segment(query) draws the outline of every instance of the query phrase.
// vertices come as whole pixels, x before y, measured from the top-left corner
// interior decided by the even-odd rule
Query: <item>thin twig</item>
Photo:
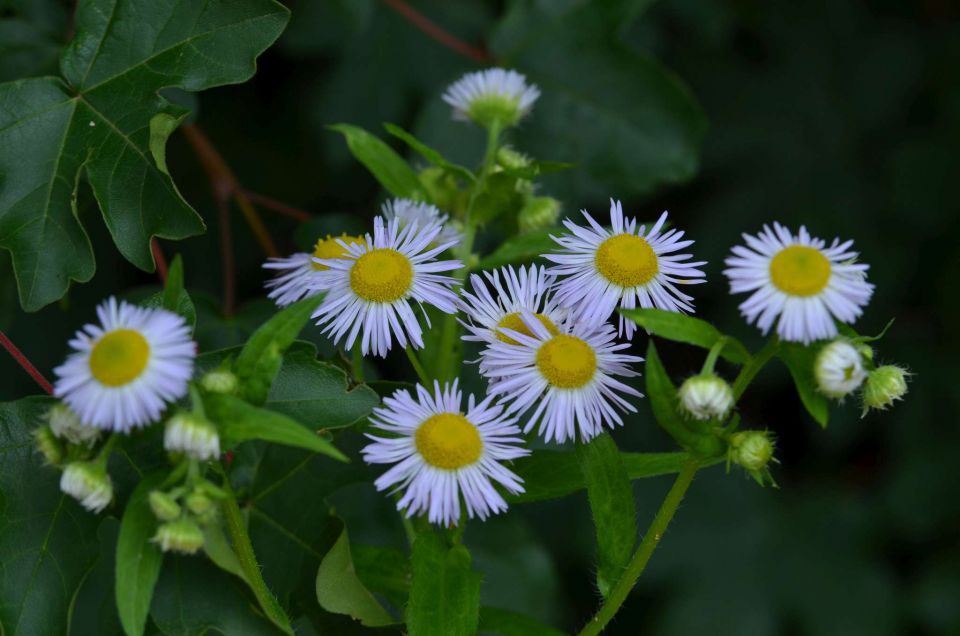
[[[10,354],[15,360],[47,394],[53,395],[53,387],[29,360],[1,330],[0,332],[0,343]]]
[[[267,196],[244,189],[242,192],[255,204],[283,215],[301,221],[307,221],[313,217],[309,212],[282,202]]]
[[[223,275],[224,307],[223,312],[226,317],[231,317],[234,311],[235,299],[235,264],[232,240],[231,217],[228,202],[218,198],[217,202],[219,217],[222,263]]]
[[[489,63],[494,59],[487,50],[467,44],[435,23],[412,7],[403,0],[384,0],[387,5],[407,21],[427,35],[448,48],[468,58],[481,63]]]
[[[156,264],[157,272],[162,282],[165,286],[168,274],[168,265],[161,247],[157,239],[154,237],[151,241],[151,245],[152,253]]]

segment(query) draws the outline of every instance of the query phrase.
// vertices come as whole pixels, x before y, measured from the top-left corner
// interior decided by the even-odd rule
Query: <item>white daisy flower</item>
[[[422,202],[405,199],[398,198],[385,201],[381,207],[381,214],[389,224],[394,218],[399,219],[400,230],[412,222],[423,228],[433,222],[442,224],[442,230],[435,240],[438,243],[448,243],[459,244],[463,238],[463,234],[449,224],[449,215],[443,213],[435,206]]]
[[[681,292],[677,286],[705,283],[705,274],[698,268],[706,262],[690,262],[691,254],[673,254],[693,244],[693,240],[682,240],[684,232],[673,229],[661,232],[668,216],[665,211],[648,233],[634,218],[625,218],[619,201],[611,200],[610,214],[612,231],[602,227],[585,210],[581,211],[591,227],[579,226],[566,218],[563,225],[572,233],[553,238],[562,248],[559,252],[544,254],[545,258],[556,264],[547,271],[561,278],[557,284],[556,299],[561,305],[571,308],[579,319],[596,324],[606,321],[617,308],[653,307],[676,312],[693,312],[692,297]],[[636,329],[636,324],[620,315],[618,333],[631,339]]]
[[[490,126],[495,120],[504,126],[512,126],[528,113],[541,93],[535,85],[527,83],[525,76],[512,70],[494,68],[481,71],[469,73],[447,88],[442,99],[454,109],[454,118],[460,120],[471,120],[483,126]]]
[[[548,441],[562,442],[578,438],[585,442],[602,432],[604,428],[624,424],[618,412],[636,412],[635,407],[620,394],[642,397],[640,392],[615,378],[640,376],[627,365],[643,361],[640,357],[617,353],[629,347],[628,343],[615,343],[616,333],[610,324],[592,325],[580,321],[570,326],[563,324],[559,334],[552,333],[532,313],[524,311],[520,316],[531,335],[508,329],[503,329],[517,344],[493,340],[481,354],[480,372],[491,380],[490,395],[501,396],[509,403],[507,413],[523,413],[535,406],[524,428],[525,434],[539,424],[538,432]]]
[[[267,295],[281,308],[317,293],[310,285],[312,278],[319,272],[329,268],[318,260],[327,259],[342,258],[348,250],[340,243],[353,244],[361,244],[365,239],[344,234],[339,237],[328,236],[317,241],[312,253],[300,252],[284,258],[270,258],[262,267],[266,269],[279,270],[279,275],[265,282],[265,287],[271,290]]]
[[[157,421],[167,404],[184,396],[192,373],[196,349],[185,320],[177,314],[161,309],[139,307],[111,297],[96,309],[100,324],[87,324],[69,343],[74,351],[63,364],[53,371],[58,377],[55,386],[55,395],[63,400],[80,418],[85,425],[122,432]]]
[[[415,348],[423,348],[422,330],[411,306],[411,301],[421,304],[426,302],[446,313],[456,313],[457,298],[451,287],[456,282],[454,278],[438,273],[459,269],[463,263],[455,260],[436,261],[436,256],[455,244],[450,242],[433,245],[442,230],[440,223],[432,222],[421,228],[414,222],[401,228],[397,217],[388,224],[379,216],[374,218],[374,234],[358,244],[341,243],[348,251],[342,258],[320,259],[329,269],[318,272],[311,284],[319,291],[326,291],[327,295],[313,316],[336,343],[346,335],[346,348],[352,348],[362,331],[361,349],[363,354],[371,352],[383,358],[390,349],[395,338],[403,348],[409,343]]]
[[[408,517],[425,512],[431,523],[451,526],[459,523],[462,500],[470,517],[486,519],[489,515],[506,511],[508,505],[494,486],[494,482],[514,494],[523,492],[522,480],[500,463],[527,455],[515,418],[506,417],[501,405],[493,404],[490,396],[478,404],[472,395],[468,398],[466,414],[462,410],[462,394],[455,379],[451,385],[435,382],[433,394],[421,385],[416,386],[416,399],[406,390],[401,390],[384,399],[384,407],[376,408],[370,419],[375,429],[393,434],[389,437],[367,436],[374,441],[362,450],[365,461],[371,464],[395,464],[374,483],[378,490],[392,489],[405,492],[396,504]]]
[[[835,399],[841,399],[858,389],[863,383],[867,376],[867,372],[864,366],[861,353],[852,343],[844,339],[837,339],[824,346],[817,355],[814,365],[814,375],[819,391],[828,397]]]
[[[462,338],[469,341],[490,342],[497,340],[512,344],[517,343],[500,329],[508,328],[528,336],[533,336],[521,320],[521,311],[527,311],[535,315],[551,334],[559,334],[558,326],[565,314],[549,296],[548,292],[554,281],[542,266],[519,267],[519,272],[510,265],[491,272],[486,270],[483,275],[493,287],[493,294],[481,276],[471,273],[470,280],[472,292],[461,291],[460,309],[467,315],[462,323],[468,332]]]
[[[808,343],[836,336],[838,332],[834,319],[850,324],[861,315],[873,292],[874,286],[865,280],[869,265],[856,263],[857,252],[849,251],[853,241],[840,242],[836,238],[828,248],[825,241],[810,236],[804,226],[795,237],[785,226],[775,223],[772,229],[766,225],[758,236],[742,235],[748,246],[734,246],[732,256],[724,260],[728,267],[723,273],[729,278],[731,293],[754,292],[738,307],[749,322],[756,323],[765,335],[777,320],[776,332],[782,340]]]

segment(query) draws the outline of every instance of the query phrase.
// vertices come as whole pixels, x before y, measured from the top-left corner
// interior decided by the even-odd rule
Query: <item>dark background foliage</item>
[[[880,360],[904,363],[914,374],[908,399],[889,413],[861,417],[854,403],[834,408],[829,428],[823,431],[804,413],[784,370],[774,365],[750,390],[741,409],[751,427],[769,427],[779,438],[778,490],[761,488],[720,466],[703,471],[641,583],[608,632],[615,634],[960,634],[960,480],[957,377],[960,204],[957,153],[960,142],[960,8],[942,1],[785,2],[679,0],[625,3],[620,12],[589,9],[586,20],[533,36],[522,52],[515,52],[517,33],[539,27],[535,14],[581,10],[584,2],[492,3],[429,0],[413,6],[462,40],[508,57],[522,71],[542,74],[545,97],[514,141],[542,158],[578,162],[572,176],[547,181],[543,191],[562,198],[567,214],[583,207],[603,215],[609,195],[623,199],[628,212],[650,219],[666,208],[697,242],[696,254],[708,259],[709,284],[698,289],[698,312],[756,348],[760,335],[741,321],[721,275],[722,259],[739,235],[774,220],[808,227],[815,235],[854,237],[878,292],[857,328],[873,334],[895,315],[897,322],[879,346]],[[384,120],[402,124],[460,161],[475,162],[482,134],[450,121],[439,91],[476,63],[425,36],[382,1],[290,1],[293,19],[280,41],[262,57],[252,82],[183,98],[195,111],[193,119],[215,144],[245,186],[315,213],[305,225],[263,211],[270,232],[283,253],[313,240],[318,232],[358,231],[383,195],[327,124],[344,121],[377,131]],[[517,609],[570,631],[584,622],[599,600],[592,583],[593,541],[585,495],[525,507],[466,533],[484,577],[484,604]],[[233,317],[222,316],[221,228],[206,175],[183,135],[172,136],[167,160],[182,192],[207,221],[207,235],[162,247],[184,255],[188,285],[198,306],[198,338],[205,350],[235,344],[272,310],[262,297],[262,254],[239,213],[231,221],[238,303]],[[0,326],[48,376],[65,354],[65,341],[104,296],[156,285],[156,276],[138,271],[118,256],[87,190],[81,187],[80,216],[92,234],[98,267],[92,283],[74,286],[62,301],[31,315],[19,310],[8,254],[0,251]],[[643,107],[646,87],[622,71],[656,59],[686,83],[706,117],[682,102],[657,127],[658,158],[618,139],[604,118],[583,119],[565,136],[563,103],[549,101],[553,78],[570,72],[593,102]],[[56,53],[70,31],[69,5],[51,0],[0,0],[0,81],[56,71]],[[388,504],[365,483],[339,491],[327,500],[348,522],[352,539],[375,544],[399,541]],[[667,450],[668,442],[644,409],[615,436],[623,450]],[[16,399],[38,390],[6,355],[0,357],[0,399]],[[635,485],[641,528],[651,519],[669,481],[643,480]],[[700,365],[697,351],[664,345],[668,367],[679,377]],[[402,360],[388,360],[383,375],[405,373]],[[701,156],[683,154],[702,138]]]

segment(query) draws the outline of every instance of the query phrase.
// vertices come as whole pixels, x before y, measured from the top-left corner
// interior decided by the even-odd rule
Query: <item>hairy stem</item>
[[[734,382],[733,389],[735,400],[739,399],[757,374],[777,353],[779,346],[779,340],[776,336],[772,336],[762,348],[751,359],[741,370]]]
[[[644,536],[637,550],[626,567],[623,574],[611,591],[608,597],[592,620],[579,632],[579,636],[597,636],[615,615],[640,577],[673,517],[700,466],[698,460],[690,459],[682,468],[655,517]]]
[[[704,374],[712,374],[714,371],[715,365],[720,353],[726,344],[727,340],[727,336],[721,336],[711,348],[705,361],[701,373]]]

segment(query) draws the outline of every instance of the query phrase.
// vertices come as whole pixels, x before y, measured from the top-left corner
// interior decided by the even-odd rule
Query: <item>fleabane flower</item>
[[[858,389],[863,383],[867,376],[860,351],[851,343],[844,339],[837,339],[824,346],[817,355],[814,365],[814,375],[819,391],[827,397],[835,399],[841,399]]]
[[[534,84],[528,84],[524,75],[511,70],[494,68],[481,71],[468,73],[448,88],[441,98],[454,109],[454,119],[470,120],[488,128],[495,120],[502,126],[507,127],[515,124],[529,112],[541,93]]]
[[[319,293],[309,284],[317,272],[329,268],[319,260],[342,258],[347,252],[347,245],[363,243],[363,238],[344,234],[338,237],[327,236],[318,240],[312,253],[299,252],[285,258],[269,258],[262,268],[279,271],[278,275],[266,281],[265,286],[269,291],[268,295],[280,308]]]
[[[399,220],[399,226],[401,230],[410,223],[415,223],[418,227],[423,228],[432,223],[439,223],[443,227],[434,241],[439,244],[458,244],[463,240],[463,235],[449,223],[449,215],[442,213],[436,206],[429,204],[408,199],[395,198],[384,202],[381,207],[381,213],[388,224],[395,218]]]
[[[396,507],[408,516],[425,513],[431,523],[449,526],[459,524],[462,501],[470,518],[476,516],[483,519],[508,508],[495,483],[514,495],[523,491],[522,480],[501,463],[527,455],[516,419],[505,416],[502,406],[493,403],[492,396],[477,403],[472,395],[468,398],[466,413],[462,409],[462,395],[456,380],[451,384],[434,383],[433,392],[417,384],[415,397],[406,390],[401,390],[384,399],[384,406],[375,409],[370,419],[376,432],[388,435],[366,435],[373,441],[361,451],[366,462],[372,464],[395,464],[374,482],[377,489],[403,491]]]
[[[690,377],[683,383],[678,391],[679,404],[681,411],[698,420],[708,420],[714,418],[723,419],[731,410],[735,402],[732,387],[723,379],[711,373],[706,373]]]
[[[621,382],[617,377],[634,377],[640,375],[628,365],[641,362],[642,358],[617,352],[630,347],[628,343],[615,343],[616,333],[610,324],[592,325],[580,321],[571,325],[564,323],[558,333],[551,332],[539,319],[525,310],[520,316],[530,335],[506,328],[502,329],[515,343],[493,340],[481,354],[480,370],[490,381],[490,395],[500,396],[508,404],[507,412],[522,414],[532,408],[523,431],[528,432],[536,427],[545,440],[561,442],[578,438],[585,442],[602,432],[605,428],[623,424],[619,412],[635,412],[636,408],[622,396],[643,397],[639,391]]]
[[[374,233],[359,244],[341,243],[347,250],[343,257],[319,260],[329,268],[318,273],[312,283],[318,291],[328,292],[313,316],[337,344],[345,336],[345,346],[350,349],[360,337],[362,354],[370,352],[385,357],[395,338],[403,348],[409,343],[415,348],[423,347],[422,331],[410,302],[427,303],[446,313],[456,313],[457,296],[451,289],[456,279],[439,273],[459,269],[463,263],[455,260],[436,261],[436,256],[456,243],[434,243],[442,230],[440,223],[432,222],[422,227],[413,222],[401,228],[397,217],[388,223],[379,216],[374,218]]]
[[[849,324],[859,317],[872,295],[874,286],[866,281],[868,265],[855,262],[859,253],[850,250],[853,241],[842,242],[835,238],[828,248],[825,241],[812,237],[802,225],[797,236],[777,222],[772,229],[766,225],[758,236],[742,235],[748,245],[734,247],[732,256],[724,260],[728,268],[724,272],[730,282],[731,293],[753,292],[740,306],[741,313],[766,334],[776,321],[776,332],[782,340],[809,343],[817,340],[835,337],[838,333],[834,319]]]
[[[58,378],[55,384],[55,394],[78,415],[84,425],[122,432],[157,421],[167,404],[185,395],[192,372],[196,349],[185,320],[177,314],[161,309],[139,307],[111,297],[96,309],[100,324],[87,324],[69,343],[74,351],[63,364],[54,370]]]
[[[541,266],[520,267],[518,271],[510,265],[496,270],[483,272],[483,277],[471,273],[470,280],[472,292],[461,291],[460,308],[467,317],[463,322],[467,332],[462,338],[469,341],[490,342],[497,340],[512,344],[517,343],[502,331],[503,327],[531,336],[521,317],[521,312],[527,311],[533,314],[551,334],[559,333],[557,325],[562,320],[564,313],[549,296],[549,290],[555,279]]]
[[[679,290],[679,286],[705,283],[705,274],[698,268],[706,262],[691,262],[691,254],[674,254],[693,244],[693,240],[683,240],[684,232],[674,229],[662,231],[668,215],[665,211],[648,232],[645,224],[638,227],[636,218],[625,218],[619,201],[611,199],[610,216],[612,229],[608,230],[597,223],[586,210],[581,211],[590,226],[584,228],[565,218],[564,225],[570,233],[553,238],[561,250],[542,255],[554,264],[547,272],[558,277],[556,299],[563,306],[571,308],[579,319],[595,324],[604,323],[617,308],[655,308],[678,312],[693,312],[692,297]],[[636,323],[620,315],[618,333],[631,339],[636,330]]]

